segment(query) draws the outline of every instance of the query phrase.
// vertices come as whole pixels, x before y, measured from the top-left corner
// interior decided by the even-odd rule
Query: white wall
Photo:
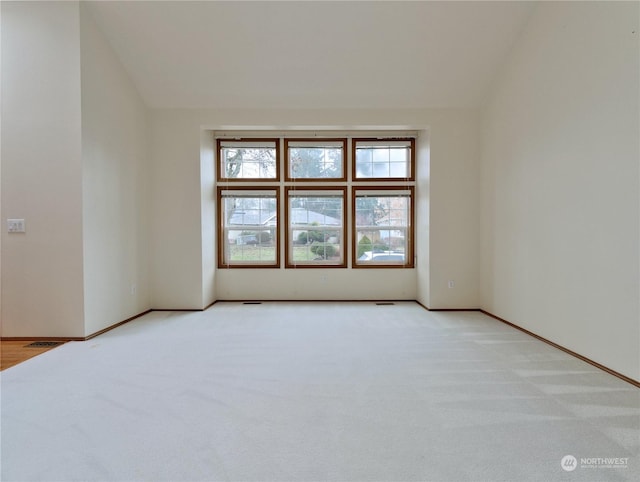
[[[2,145],[1,149],[2,159],[2,336],[57,336],[84,337],[83,304],[82,189],[79,18],[78,4],[70,2],[3,2],[1,6],[2,38]],[[6,218],[25,218],[26,234],[7,234]]]
[[[148,208],[147,203],[148,121],[143,103],[85,8],[77,2],[2,2],[2,337],[84,337],[150,308],[148,272]],[[6,218],[26,218],[26,234],[6,234]],[[136,294],[131,294],[131,284],[136,284]]]
[[[446,284],[441,277],[456,278],[459,287],[430,297],[430,307],[476,308],[478,304],[477,255],[478,230],[476,221],[479,214],[478,199],[478,119],[474,111],[456,110],[157,110],[152,112],[152,201],[154,208],[151,233],[153,308],[201,309],[215,299],[417,299],[428,299],[427,294],[418,290],[417,271],[426,270],[430,262],[438,274],[430,276],[431,287]],[[426,263],[423,259],[427,254],[428,245],[417,240],[418,270],[263,270],[217,270],[210,246],[203,245],[203,232],[210,241],[213,231],[213,198],[207,141],[203,141],[203,130],[214,129],[264,129],[275,130],[302,129],[356,129],[395,128],[414,129],[428,127],[431,133],[431,165],[441,186],[436,191],[438,199],[431,198],[431,216],[438,221],[430,228],[430,254]],[[418,209],[417,216],[418,230],[424,233],[427,216]],[[209,300],[206,285],[214,275],[216,292]],[[310,275],[318,278],[316,283],[308,283]],[[422,283],[421,290],[429,290],[429,285]]]
[[[429,261],[430,243],[430,185],[430,131],[426,129],[416,141],[416,157],[419,161],[416,171],[415,209],[417,214],[416,218],[415,235],[419,244],[416,259],[416,300],[424,306],[430,307]]]
[[[214,158],[215,142],[209,131],[201,130],[200,174],[201,212],[202,267],[202,303],[204,308],[215,301],[215,271],[210,268],[216,263],[215,228],[215,171]]]
[[[635,2],[540,2],[502,74],[484,116],[482,172],[482,308],[635,379],[640,379],[639,190],[639,4]]]
[[[150,308],[150,294],[148,276],[148,208],[147,204],[148,162],[148,122],[146,109],[138,93],[101,32],[97,28],[89,10],[84,4],[80,7],[80,21],[82,112],[84,290],[85,335],[89,335]]]
[[[208,304],[203,297],[203,273],[213,273],[212,265],[205,267],[203,263],[202,233],[203,229],[202,204],[207,195],[201,192],[201,132],[198,124],[173,111],[151,111],[151,151],[150,202],[152,207],[150,225],[150,275],[152,294],[152,306],[156,309],[203,309]]]
[[[369,269],[299,269],[219,270],[216,274],[216,294],[219,299],[228,300],[416,300],[415,270],[402,270],[394,269],[374,271]]]
[[[480,149],[479,116],[477,111],[442,113],[432,125],[430,132],[429,217],[429,309],[458,309],[479,308],[479,195]],[[454,281],[454,287],[449,289],[449,281]]]

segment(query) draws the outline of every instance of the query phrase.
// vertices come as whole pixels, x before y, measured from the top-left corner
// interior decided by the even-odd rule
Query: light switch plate
[[[8,232],[11,233],[24,233],[26,232],[25,227],[25,220],[23,219],[8,219],[7,222],[8,228]]]

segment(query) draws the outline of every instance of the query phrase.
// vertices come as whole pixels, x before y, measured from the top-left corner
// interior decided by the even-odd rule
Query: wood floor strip
[[[31,343],[39,341],[52,341],[39,338],[35,339],[31,338],[24,340],[2,340],[0,344],[1,357],[0,370],[4,370],[14,366],[36,356],[56,348],[63,344],[52,347],[32,347],[26,346]],[[63,343],[67,341],[66,338]]]

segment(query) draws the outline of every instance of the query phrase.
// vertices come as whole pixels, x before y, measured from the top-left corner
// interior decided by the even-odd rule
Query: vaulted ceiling
[[[476,107],[481,104],[529,17],[534,4],[527,2],[465,2],[291,1],[223,2],[159,1],[135,2],[89,2],[91,13],[111,44],[148,105],[157,108],[454,108]]]

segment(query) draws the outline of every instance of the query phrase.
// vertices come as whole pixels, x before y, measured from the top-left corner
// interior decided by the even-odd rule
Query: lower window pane
[[[289,220],[288,233],[288,266],[311,265],[321,265],[340,266],[344,265],[343,215],[344,211],[344,194],[322,196],[314,195],[303,195],[295,194],[288,197]]]
[[[232,262],[243,262],[272,263],[276,261],[276,254],[275,233],[268,231],[261,231],[257,230],[229,231],[229,240],[228,261]]]
[[[354,266],[377,265],[391,265],[410,266],[412,259],[410,248],[410,232],[411,204],[409,195],[361,195],[357,194],[355,200],[356,211],[355,252]]]
[[[357,233],[357,244],[356,263],[382,263],[405,264],[406,248],[406,236],[404,230],[396,229],[383,229],[379,230],[367,229],[360,229]]]
[[[256,265],[276,265],[278,257],[277,228],[277,200],[275,196],[223,196],[222,200],[224,221],[224,238],[222,264],[227,266]]]

